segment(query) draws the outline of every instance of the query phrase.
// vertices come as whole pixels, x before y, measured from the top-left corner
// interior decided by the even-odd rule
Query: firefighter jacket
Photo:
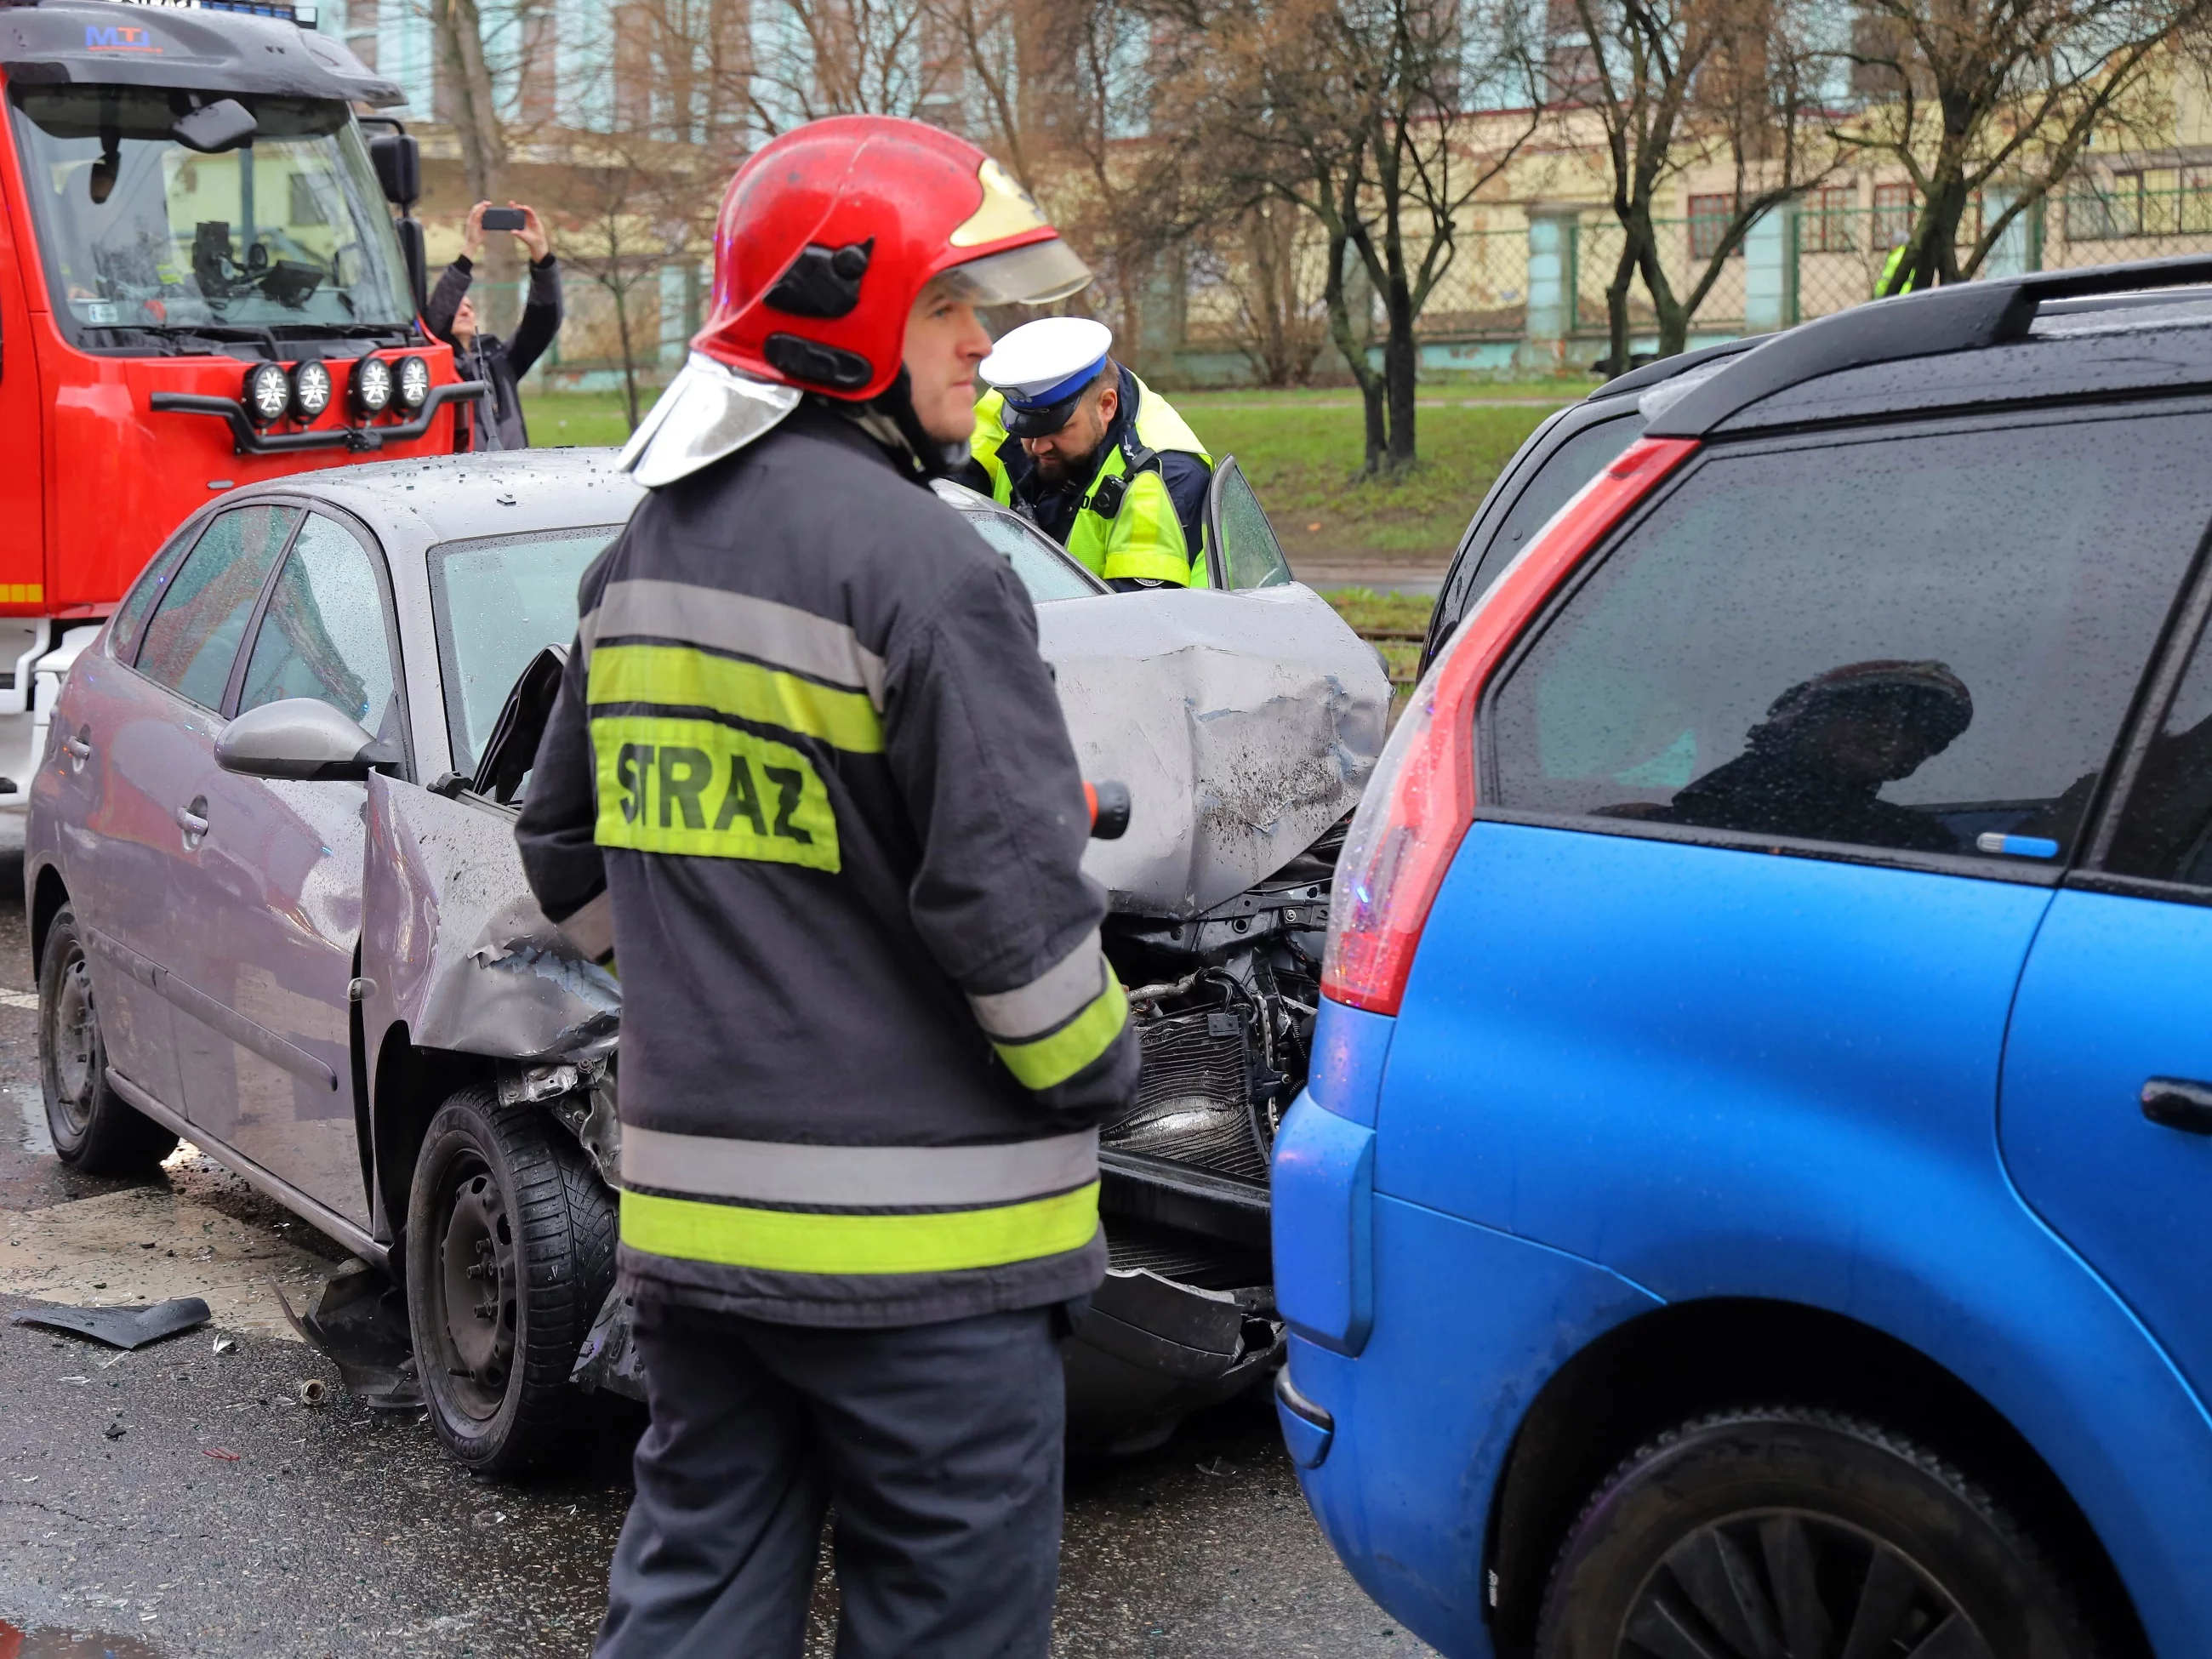
[[[992,391],[978,400],[976,430],[971,441],[972,468],[994,499],[1023,512],[1093,573],[1109,581],[1133,579],[1199,586],[1209,585],[1202,549],[1202,521],[1212,461],[1197,436],[1175,410],[1126,368],[1120,368],[1119,406],[1095,471],[1080,489],[1048,490],[1042,485],[1032,460],[1002,424],[1003,393]]]
[[[651,494],[580,582],[579,635],[539,750],[516,834],[539,904],[588,955],[613,961],[622,980],[620,1274],[632,1296],[791,1323],[854,1327],[924,1323],[1064,1300],[1092,1291],[1103,1276],[1095,1126],[1133,1099],[1139,1057],[1123,990],[1100,950],[1103,893],[1079,872],[1089,828],[1078,769],[1025,592],[1004,559],[846,417],[810,400],[757,444]]]

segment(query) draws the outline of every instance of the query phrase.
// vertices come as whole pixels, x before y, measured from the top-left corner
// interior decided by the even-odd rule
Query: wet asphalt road
[[[347,1400],[329,1363],[297,1342],[244,1332],[221,1354],[209,1328],[125,1355],[75,1337],[0,1322],[0,1659],[149,1659],[154,1656],[583,1656],[604,1607],[604,1571],[628,1500],[627,1456],[641,1420],[615,1402],[596,1419],[567,1470],[517,1488],[475,1480],[449,1464],[419,1419],[372,1416]],[[1364,1598],[1322,1542],[1300,1496],[1265,1404],[1256,1400],[1194,1419],[1161,1450],[1112,1465],[1072,1469],[1055,1654],[1068,1656],[1401,1656],[1429,1652]],[[37,1098],[34,1015],[6,994],[32,989],[21,893],[19,820],[0,814],[0,1220],[45,1222],[44,1212],[133,1185],[71,1176],[45,1151],[23,1109]],[[340,1258],[272,1205],[205,1163],[179,1158],[158,1182],[271,1242]],[[828,1655],[835,1600],[824,1575],[809,1654]],[[318,1376],[332,1390],[322,1406],[300,1404],[300,1383]],[[127,1287],[137,1245],[123,1244],[113,1284]],[[19,1296],[0,1295],[0,1313],[36,1305]]]

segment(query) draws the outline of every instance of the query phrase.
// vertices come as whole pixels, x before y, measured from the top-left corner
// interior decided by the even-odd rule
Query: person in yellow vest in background
[[[1197,435],[1170,404],[1111,356],[1112,332],[1090,319],[1050,317],[1018,326],[1000,339],[978,371],[988,391],[978,401],[971,463],[962,480],[1029,519],[1087,568],[1117,588],[1209,585],[1203,550],[1205,508],[1212,462]]]
[[[1908,252],[1909,244],[1899,243],[1888,253],[1876,289],[1876,297],[1889,297],[1894,295],[1912,292],[1917,284],[1909,277],[1899,285],[1897,281],[1898,275]]]

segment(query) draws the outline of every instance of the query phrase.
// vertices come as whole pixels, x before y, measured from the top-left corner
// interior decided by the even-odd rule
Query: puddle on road
[[[0,1620],[0,1659],[160,1659],[159,1650],[137,1638],[52,1628],[27,1631]]]

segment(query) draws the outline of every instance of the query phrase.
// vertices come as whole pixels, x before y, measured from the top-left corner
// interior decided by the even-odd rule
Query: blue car
[[[1334,1547],[1381,1606],[1445,1654],[1564,1659],[2196,1659],[2212,1651],[2212,260],[2190,259],[1962,284],[1860,307],[1704,364],[1641,401],[1617,451],[1469,592],[1379,763],[1338,863],[1311,1079],[1283,1125],[1273,1159],[1277,1296],[1292,1335],[1276,1402],[1308,1498]]]

